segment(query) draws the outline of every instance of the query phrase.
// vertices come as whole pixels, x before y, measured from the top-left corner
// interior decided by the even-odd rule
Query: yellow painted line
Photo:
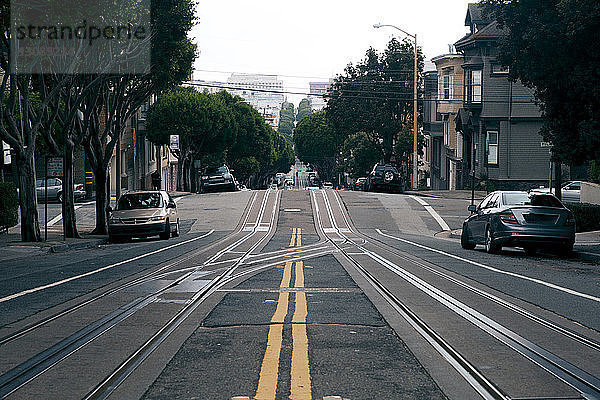
[[[290,287],[291,275],[292,263],[293,262],[289,261],[285,263],[282,280],[280,284],[280,288],[288,288]]]
[[[303,261],[299,261],[295,262],[295,282],[294,287],[299,288],[303,288],[304,286],[304,278],[303,265]]]
[[[278,377],[279,362],[283,336],[283,323],[288,312],[289,292],[283,292],[279,294],[277,307],[272,317],[268,335],[266,350],[263,359],[260,372],[258,386],[254,399],[259,400],[274,400],[276,396]],[[292,262],[286,262],[283,273],[283,276],[280,284],[280,288],[289,288],[291,278]]]
[[[270,326],[269,331],[267,345],[261,368],[257,391],[254,399],[259,400],[274,400],[276,396],[280,351],[282,344],[283,324],[275,324]]]
[[[293,230],[289,246],[292,247],[294,246],[296,239],[296,228],[293,228]]]
[[[303,246],[302,245],[302,238],[301,233],[302,229],[301,228],[297,228],[296,246],[299,247]]]
[[[291,367],[291,375],[290,400],[311,400],[312,396],[311,390],[310,371],[308,353],[308,341],[306,325],[307,315],[307,306],[306,293],[302,292],[295,293],[295,310],[292,319],[292,337],[293,341]],[[303,262],[298,260],[295,264],[296,279],[295,277],[295,287],[304,288],[304,283]]]

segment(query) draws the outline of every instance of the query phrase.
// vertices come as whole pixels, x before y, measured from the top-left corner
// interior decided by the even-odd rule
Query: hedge
[[[18,223],[18,197],[15,185],[11,182],[0,182],[0,230],[14,226]]]
[[[600,230],[600,205],[585,203],[566,203],[565,206],[573,212],[576,222],[577,232],[584,232]]]

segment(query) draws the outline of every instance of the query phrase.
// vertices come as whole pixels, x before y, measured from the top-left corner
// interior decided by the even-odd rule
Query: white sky
[[[199,55],[195,65],[194,79],[225,81],[232,72],[274,74],[282,80],[286,91],[299,92],[308,92],[308,81],[322,81],[341,73],[348,63],[362,60],[367,49],[372,46],[381,52],[391,37],[403,35],[399,31],[388,27],[373,29],[373,24],[378,23],[395,25],[412,34],[417,34],[418,46],[422,47],[427,61],[436,56],[448,53],[448,45],[460,39],[468,31],[464,24],[468,0],[319,0],[298,0],[294,1],[276,0],[199,0],[196,13],[200,22],[192,31],[193,40],[198,45]],[[287,95],[289,100],[297,105],[304,95]]]

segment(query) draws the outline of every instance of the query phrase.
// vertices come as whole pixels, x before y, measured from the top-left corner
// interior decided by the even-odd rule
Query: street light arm
[[[400,31],[406,35],[413,38],[416,38],[416,35],[411,34],[398,27],[394,25],[386,24],[382,24],[378,23],[373,25],[374,28],[389,27],[395,28],[396,29]]]

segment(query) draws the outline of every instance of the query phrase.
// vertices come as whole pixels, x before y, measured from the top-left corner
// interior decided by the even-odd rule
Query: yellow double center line
[[[295,400],[312,400],[311,391],[310,372],[308,354],[308,340],[306,327],[307,309],[306,293],[302,290],[295,293],[295,309],[292,319],[292,337],[293,341],[291,365],[291,374],[290,399]],[[274,400],[276,396],[278,377],[279,361],[283,338],[283,324],[288,313],[289,291],[282,290],[279,294],[277,307],[272,317],[268,335],[267,346],[262,363],[257,390],[255,400]],[[290,287],[292,271],[292,265],[295,264],[295,288],[304,288],[304,268],[302,260],[295,262],[286,262],[283,273],[280,289],[285,289]],[[294,228],[290,245],[291,247],[295,241],[296,246],[301,246],[301,228]]]
[[[292,247],[296,246],[297,247],[301,247],[302,245],[302,229],[300,228],[293,228],[292,235],[291,237],[289,246]]]

